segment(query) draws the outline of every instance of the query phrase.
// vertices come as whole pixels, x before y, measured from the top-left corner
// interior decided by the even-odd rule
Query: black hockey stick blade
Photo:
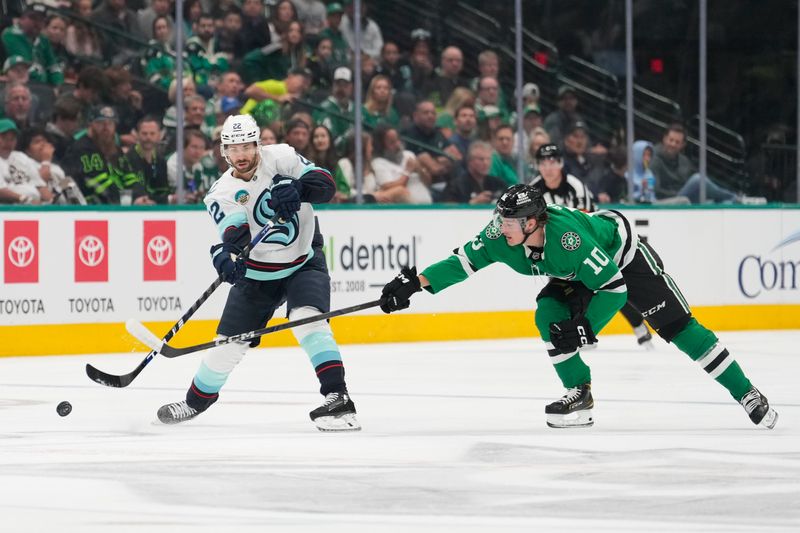
[[[380,299],[349,307],[269,327],[262,328],[248,332],[204,343],[181,348],[173,347],[160,339],[142,324],[134,319],[129,319],[126,323],[126,327],[129,333],[154,351],[161,353],[164,357],[173,358],[204,350],[233,342],[249,340],[271,333],[359,311],[379,306],[384,300]]]
[[[93,381],[99,384],[115,388],[123,388],[128,386],[141,372],[158,352],[152,350],[147,356],[134,370],[127,374],[121,375],[115,375],[104,372],[98,369],[90,364],[86,364],[86,372],[88,377]]]

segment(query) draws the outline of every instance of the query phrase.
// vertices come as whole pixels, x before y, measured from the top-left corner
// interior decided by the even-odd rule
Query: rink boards
[[[215,279],[207,250],[219,239],[208,213],[197,208],[175,210],[113,208],[88,211],[65,209],[2,210],[3,288],[0,299],[0,355],[25,355],[138,351],[145,349],[127,335],[122,324],[131,317],[141,320],[158,333],[164,333]],[[699,320],[716,330],[800,328],[800,209],[749,207],[721,208],[621,208],[639,234],[648,239],[665,262],[666,269],[681,288]],[[491,218],[490,208],[331,208],[318,210],[331,282],[331,305],[333,309],[377,299],[381,287],[407,262],[422,268],[470,242]],[[438,295],[417,294],[409,311],[389,316],[374,310],[332,320],[338,342],[352,343],[516,337],[536,335],[533,314],[536,294],[546,280],[518,275],[503,265],[494,265]],[[212,339],[228,288],[220,287],[175,338],[176,346]],[[288,331],[269,336],[269,345],[286,345],[296,342]],[[617,317],[605,331],[622,334],[629,327]]]

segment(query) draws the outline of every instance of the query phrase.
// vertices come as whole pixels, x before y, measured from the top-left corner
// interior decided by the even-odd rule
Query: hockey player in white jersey
[[[322,248],[323,239],[311,204],[329,202],[335,193],[335,183],[328,171],[316,166],[285,144],[260,146],[258,125],[250,115],[235,115],[227,118],[221,132],[221,152],[230,167],[212,186],[204,200],[207,209],[217,226],[222,242],[211,248],[213,264],[224,280],[232,285],[217,331],[218,336],[230,336],[263,327],[272,317],[276,309],[286,301],[289,320],[295,320],[330,311],[330,280]],[[325,398],[322,406],[312,411],[310,417],[321,431],[352,431],[360,429],[354,405],[347,390],[343,363],[328,322],[324,320],[293,328],[293,333],[309,358],[321,385],[320,391]],[[163,423],[173,424],[194,418],[217,401],[221,389],[233,369],[241,360],[249,347],[258,346],[260,339],[225,344],[207,351],[187,393],[186,400],[161,406],[157,416]],[[250,252],[246,260],[235,261],[236,256],[271,219],[276,225]]]

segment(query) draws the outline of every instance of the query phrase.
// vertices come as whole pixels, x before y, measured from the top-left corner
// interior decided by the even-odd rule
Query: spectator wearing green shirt
[[[313,115],[315,123],[326,126],[331,133],[335,143],[341,143],[345,136],[353,127],[354,104],[352,100],[353,92],[352,71],[346,67],[338,67],[334,73],[332,94],[320,105],[321,109],[315,111]]]
[[[142,60],[144,73],[149,82],[166,91],[168,90],[175,76],[175,51],[172,47],[172,32],[168,17],[158,15],[153,21],[153,32],[154,38],[148,43],[148,47]]]
[[[380,124],[388,124],[394,127],[399,127],[400,117],[393,104],[392,87],[390,79],[386,76],[382,75],[376,75],[370,82],[367,91],[365,102],[362,107],[363,122],[368,128],[373,128]]]
[[[57,86],[64,82],[63,64],[58,61],[48,37],[43,34],[45,7],[39,3],[27,6],[16,24],[5,29],[0,36],[7,57],[20,56],[31,62],[29,74],[31,81]]]
[[[299,22],[294,21],[289,24],[284,32],[280,41],[254,50],[246,54],[242,62],[240,72],[246,84],[259,80],[270,79],[283,79],[293,68],[301,68],[305,67],[306,55],[304,48],[304,36],[302,26]]]
[[[514,135],[513,129],[507,125],[502,125],[494,130],[492,137],[492,145],[494,150],[492,154],[491,163],[489,174],[500,178],[510,186],[519,183],[517,171],[517,160],[513,149],[514,143],[513,139]]]
[[[218,40],[215,36],[215,22],[213,16],[207,13],[202,13],[194,24],[194,35],[186,41],[187,59],[197,85],[202,86],[215,85],[221,74],[230,68],[228,56],[225,52],[220,52]]]
[[[328,5],[326,10],[327,16],[327,27],[319,33],[319,39],[327,38],[331,40],[333,49],[331,59],[332,64],[337,66],[349,64],[349,45],[342,32],[340,27],[344,12],[342,5],[338,2],[333,2]]]

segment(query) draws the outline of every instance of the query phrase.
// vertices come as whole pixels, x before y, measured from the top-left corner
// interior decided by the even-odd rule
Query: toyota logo
[[[151,263],[157,266],[163,266],[169,263],[173,255],[172,245],[169,239],[161,235],[156,235],[147,243],[147,256]]]
[[[87,235],[80,241],[79,248],[79,257],[82,263],[88,267],[95,267],[102,262],[105,254],[105,247],[102,241],[94,235]]]
[[[35,255],[35,248],[33,243],[28,237],[20,236],[13,239],[8,246],[8,258],[13,265],[18,268],[24,268],[31,264]]]

